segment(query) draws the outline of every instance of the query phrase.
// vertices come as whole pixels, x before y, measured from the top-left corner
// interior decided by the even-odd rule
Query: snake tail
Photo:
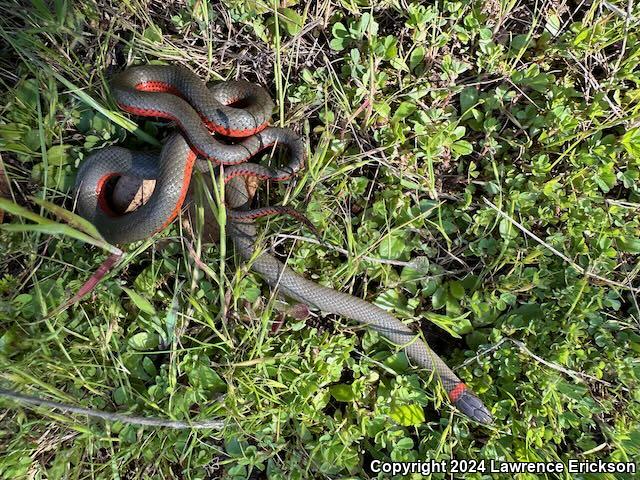
[[[81,165],[76,178],[77,205],[80,215],[92,222],[109,243],[125,244],[148,238],[165,228],[180,212],[188,192],[193,169],[209,171],[212,162],[220,167],[216,175],[222,174],[225,185],[225,200],[230,212],[227,231],[241,256],[249,262],[252,269],[262,276],[272,288],[279,288],[283,294],[310,307],[366,324],[405,350],[408,356],[416,365],[432,372],[442,384],[453,404],[470,418],[486,424],[493,422],[491,415],[480,399],[469,389],[428,345],[406,325],[384,310],[357,297],[321,286],[297,274],[277,259],[266,253],[256,254],[256,228],[252,220],[261,216],[276,213],[300,214],[286,207],[269,207],[248,211],[249,197],[243,177],[282,181],[289,179],[304,165],[306,153],[303,140],[292,131],[267,126],[274,106],[265,89],[247,82],[223,82],[210,88],[188,69],[175,66],[143,66],[131,68],[116,76],[111,83],[113,97],[121,108],[138,115],[173,119],[185,135],[174,134],[166,142],[159,156],[133,152],[119,147],[104,148],[90,155]],[[155,180],[153,192],[144,204],[132,212],[118,215],[108,197],[107,186],[119,177]],[[253,155],[271,146],[287,146],[289,162],[282,166],[273,167],[247,162]],[[238,138],[237,143],[230,144],[217,140],[212,132]]]
[[[236,224],[230,226],[229,231],[237,250],[244,259],[250,262],[251,268],[262,276],[271,287],[276,287],[285,295],[297,301],[322,311],[338,315],[367,325],[380,333],[397,345],[403,346],[408,356],[419,366],[433,372],[442,384],[453,404],[467,416],[483,424],[490,424],[493,420],[489,411],[479,398],[469,389],[428,345],[406,325],[384,310],[357,297],[319,285],[297,274],[273,256],[263,253],[255,257],[255,227],[250,224]]]

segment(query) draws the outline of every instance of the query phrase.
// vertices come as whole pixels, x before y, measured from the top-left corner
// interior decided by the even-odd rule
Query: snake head
[[[493,423],[493,419],[488,409],[478,397],[463,383],[459,383],[449,394],[453,404],[463,413],[470,418],[484,424],[489,424]]]

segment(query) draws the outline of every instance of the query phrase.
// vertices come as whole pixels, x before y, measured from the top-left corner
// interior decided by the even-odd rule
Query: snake
[[[143,65],[129,68],[116,75],[110,83],[112,96],[120,109],[138,116],[162,118],[175,122],[179,131],[168,137],[159,155],[132,151],[116,146],[103,148],[86,157],[78,170],[75,186],[78,213],[93,224],[108,242],[124,244],[147,239],[169,226],[184,207],[193,171],[208,171],[213,165],[225,184],[225,201],[228,214],[227,233],[239,254],[270,286],[284,295],[313,309],[343,317],[367,325],[404,350],[413,363],[429,372],[440,381],[453,405],[465,415],[482,424],[491,424],[494,418],[482,401],[411,328],[388,312],[364,299],[320,285],[295,272],[275,257],[258,247],[255,218],[272,213],[294,213],[286,207],[250,208],[250,197],[243,176],[272,181],[290,180],[306,163],[306,151],[303,139],[292,130],[268,126],[274,105],[266,88],[246,81],[225,81],[209,86],[184,66]],[[107,186],[119,178],[127,176],[155,180],[155,186],[147,202],[132,212],[120,213],[112,207]],[[284,146],[288,149],[287,164],[273,167],[248,161],[257,153],[272,146]]]

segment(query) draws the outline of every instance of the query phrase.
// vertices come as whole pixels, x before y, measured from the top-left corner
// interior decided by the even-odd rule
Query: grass
[[[639,7],[635,1],[444,1],[238,2],[105,3],[33,0],[26,4],[0,1],[0,166],[10,181],[0,189],[8,200],[0,237],[0,387],[80,407],[181,421],[227,420],[223,429],[175,430],[99,421],[0,399],[0,478],[370,478],[370,460],[480,459],[566,462],[570,459],[640,461],[640,311],[637,300],[640,245],[640,75]],[[458,415],[428,378],[375,333],[345,320],[301,312],[281,301],[225,247],[203,242],[203,220],[195,223],[193,235],[177,221],[159,237],[127,247],[119,263],[84,301],[60,310],[108,256],[116,253],[50,204],[72,210],[74,172],[90,151],[110,145],[157,150],[172,126],[123,115],[109,98],[109,77],[129,64],[182,63],[210,82],[241,77],[267,86],[278,106],[274,121],[304,134],[309,146],[309,164],[293,183],[259,189],[258,201],[290,205],[305,213],[324,235],[321,246],[302,227],[279,219],[260,224],[266,241],[294,269],[319,282],[377,303],[423,331],[428,341],[493,410],[495,425],[483,428]],[[217,193],[201,202],[202,214],[216,204]]]

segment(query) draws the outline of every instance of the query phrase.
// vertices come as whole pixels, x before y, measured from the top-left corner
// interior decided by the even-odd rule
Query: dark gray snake
[[[193,168],[208,171],[210,161],[218,165],[228,165],[223,170],[229,219],[227,230],[241,256],[251,262],[251,268],[258,273],[273,287],[292,299],[322,311],[339,315],[368,325],[405,350],[415,364],[434,373],[440,380],[453,404],[468,416],[482,423],[492,423],[492,417],[482,402],[427,345],[422,339],[403,323],[382,309],[359,298],[321,286],[297,274],[268,253],[256,254],[254,218],[276,212],[292,213],[280,206],[247,211],[248,197],[244,181],[238,177],[256,176],[268,180],[286,180],[304,165],[305,155],[303,140],[290,130],[267,127],[273,104],[264,88],[245,82],[224,82],[209,88],[187,69],[173,66],[142,66],[128,69],[114,79],[111,85],[113,95],[121,108],[138,115],[173,119],[184,135],[174,134],[165,144],[159,157],[115,147],[105,148],[87,158],[77,173],[76,188],[79,213],[93,223],[107,240],[114,243],[127,243],[147,238],[165,228],[180,212],[187,193]],[[106,186],[109,182],[125,176],[156,180],[155,190],[146,203],[135,211],[123,215],[115,212],[108,198]],[[288,146],[290,162],[283,168],[273,168],[246,162],[257,152],[275,144]],[[229,145],[215,139],[210,132],[243,138],[238,144]]]

